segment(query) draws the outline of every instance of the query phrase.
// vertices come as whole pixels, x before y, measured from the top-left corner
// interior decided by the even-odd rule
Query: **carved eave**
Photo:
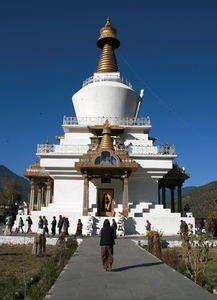
[[[159,180],[159,188],[164,187],[165,187],[169,188],[173,186],[177,186],[184,183],[185,181],[186,180],[190,178],[190,174],[185,173],[183,170],[183,168],[180,168],[177,164],[173,164],[173,168],[172,169],[168,171],[168,173],[163,176],[164,177]]]
[[[28,178],[38,177],[43,178],[41,177],[45,178],[49,178],[50,176],[48,173],[44,172],[45,173],[40,172],[36,172],[26,171],[28,172],[23,172],[23,176],[27,177]]]
[[[88,126],[88,128],[89,132],[96,136],[101,136],[104,128],[104,125],[96,125],[92,126]],[[116,125],[110,125],[110,129],[112,137],[113,136],[117,136],[124,132],[125,127],[123,127]]]
[[[111,149],[103,149],[95,153],[84,154],[80,161],[75,163],[75,167],[77,171],[83,174],[88,174],[89,176],[108,177],[121,176],[128,172],[129,176],[131,173],[136,171],[138,167],[138,164],[134,161],[126,154],[122,154],[121,156],[117,155],[116,151],[112,151]],[[97,160],[100,161],[100,158],[103,152],[105,152],[105,151],[110,153],[111,158],[116,162],[113,165],[112,163],[107,165],[108,164],[97,163]]]
[[[55,136],[56,140],[57,138],[59,142],[61,139],[65,139],[65,135],[61,135],[63,136]]]
[[[30,180],[34,178],[35,179],[45,180],[46,179],[52,179],[49,174],[50,173],[45,172],[43,168],[41,167],[39,162],[37,162],[33,165],[29,165],[29,166],[25,172],[23,172],[23,176],[24,176]]]

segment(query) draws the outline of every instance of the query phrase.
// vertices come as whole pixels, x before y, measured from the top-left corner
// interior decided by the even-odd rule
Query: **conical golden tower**
[[[114,51],[114,49],[117,49],[120,45],[120,43],[116,36],[117,31],[116,30],[116,29],[111,26],[109,17],[108,19],[107,17],[107,21],[105,25],[100,31],[100,36],[97,42],[97,46],[102,50],[101,56],[99,62],[98,61],[97,73],[116,72],[118,72],[118,66]]]

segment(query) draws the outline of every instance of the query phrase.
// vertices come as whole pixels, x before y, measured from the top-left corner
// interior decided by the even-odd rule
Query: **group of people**
[[[51,223],[51,232],[52,236],[56,235],[56,227],[58,232],[58,234],[64,236],[69,236],[69,231],[70,223],[68,217],[67,217],[60,215],[59,216],[58,222],[55,216],[53,216],[53,219]],[[43,234],[47,234],[49,237],[48,222],[45,216],[39,216],[38,226],[39,230],[41,229],[43,230]],[[83,225],[80,218],[78,221],[76,229],[75,236],[82,236],[82,231]]]
[[[64,236],[68,236],[69,234],[68,229],[69,231],[70,223],[68,217],[67,217],[60,215],[59,214],[59,219],[57,223],[55,221],[53,220],[51,224],[52,224],[52,229],[51,227],[52,235],[55,235],[56,233],[56,224],[57,224],[58,232],[58,234],[64,234]],[[53,218],[55,218],[54,216]]]
[[[103,267],[103,270],[108,271],[112,271],[112,265],[114,260],[113,256],[114,254],[113,247],[115,244],[117,224],[113,218],[111,226],[110,222],[107,218],[105,220],[99,234],[100,238],[101,254],[101,259]],[[51,225],[51,231],[52,235],[56,235],[56,226],[58,229],[58,234],[64,234],[64,236],[69,235],[68,231],[69,225],[69,221],[67,217],[62,217],[62,215],[59,215],[58,223],[54,215]],[[45,232],[49,237],[48,222],[45,216],[39,216],[38,225],[38,229],[42,231],[39,233],[45,235]],[[7,216],[6,222],[5,235],[10,235],[12,227],[12,216]],[[78,220],[75,236],[82,236],[82,231],[83,225],[80,218]],[[21,231],[23,234],[24,232],[23,228],[24,224],[23,217],[19,217],[17,232]],[[32,220],[30,216],[26,219],[27,225],[27,233],[31,233]]]
[[[68,230],[70,226],[70,223],[68,217],[65,217],[61,215],[59,215],[59,218],[58,223],[55,216],[53,216],[53,218],[51,222],[51,232],[52,236],[56,235],[56,226],[58,229],[58,234],[64,233],[65,237],[69,235]],[[38,232],[45,235],[46,233],[48,237],[49,236],[48,221],[45,216],[39,216],[38,227]]]
[[[46,235],[45,234],[47,234],[47,236],[49,236],[48,223],[48,221],[45,216],[41,217],[43,216],[39,216],[38,225],[38,233]]]
[[[4,235],[11,235],[12,233],[12,229],[14,225],[15,222],[13,217],[12,215],[8,215],[5,220],[6,227],[5,228]],[[24,232],[23,228],[25,225],[24,221],[22,217],[19,217],[18,223],[16,228],[15,231],[17,233],[18,233],[21,231],[23,234]],[[32,232],[31,227],[33,222],[30,216],[28,216],[26,220],[27,225],[27,229],[26,233],[30,233]]]
[[[23,228],[25,225],[22,217],[19,217],[18,225],[16,229],[16,232],[19,233],[20,229],[23,234],[24,232]],[[31,218],[29,215],[26,220],[27,225],[27,229],[26,233],[32,233],[31,227],[33,223]]]
[[[204,232],[205,233],[209,235],[212,235],[213,237],[217,237],[217,224],[215,220],[213,218],[210,222],[207,220],[205,220],[202,218],[199,223],[198,221],[196,225],[198,231],[202,233]]]
[[[58,234],[64,234],[64,236],[68,236],[69,234],[68,229],[69,231],[70,223],[68,217],[63,216],[59,214],[59,218],[58,223],[55,216],[53,216],[53,218],[51,222],[51,232],[52,236],[56,235],[56,227],[58,231]],[[39,216],[38,223],[38,228],[37,233],[49,236],[48,219],[44,216]],[[14,222],[13,217],[9,214],[6,218],[6,223],[5,221],[6,226],[4,231],[4,235],[11,235]],[[23,216],[20,216],[17,222],[17,226],[15,230],[16,233],[20,233],[18,232],[24,233],[25,222],[24,221],[22,217]],[[78,221],[76,229],[75,236],[82,236],[82,231],[83,225],[80,218]],[[30,216],[28,216],[26,220],[26,227],[27,225],[26,233],[32,233],[32,229],[31,229],[33,222]]]

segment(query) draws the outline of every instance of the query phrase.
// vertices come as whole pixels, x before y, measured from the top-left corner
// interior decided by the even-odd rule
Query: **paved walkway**
[[[84,237],[83,241],[45,298],[45,299],[62,300],[72,300],[76,299],[83,300],[100,300],[115,299],[122,300],[135,299],[139,300],[146,299],[168,299],[166,300],[189,299],[205,300],[217,299],[217,297],[205,290],[177,272],[144,250],[129,238],[118,238],[114,247],[114,257],[113,272],[103,272],[100,258],[100,253],[99,238],[95,236],[92,237]]]

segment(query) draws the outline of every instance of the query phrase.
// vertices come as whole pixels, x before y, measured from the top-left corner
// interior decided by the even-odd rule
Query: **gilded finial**
[[[118,66],[114,52],[114,49],[116,49],[120,46],[120,42],[116,36],[117,30],[111,26],[110,19],[108,16],[104,27],[100,29],[100,36],[97,42],[97,46],[101,49],[102,49],[102,53],[99,61],[97,71],[98,73],[113,72],[118,72]]]
[[[111,26],[110,22],[110,18],[108,16],[106,22],[105,26]]]
[[[113,49],[117,49],[120,45],[120,41],[118,40],[116,36],[117,30],[113,27],[111,26],[110,19],[111,18],[107,17],[106,23],[104,27],[100,29],[100,36],[97,42],[97,46],[101,49],[103,49],[103,46],[108,43],[112,45]]]

